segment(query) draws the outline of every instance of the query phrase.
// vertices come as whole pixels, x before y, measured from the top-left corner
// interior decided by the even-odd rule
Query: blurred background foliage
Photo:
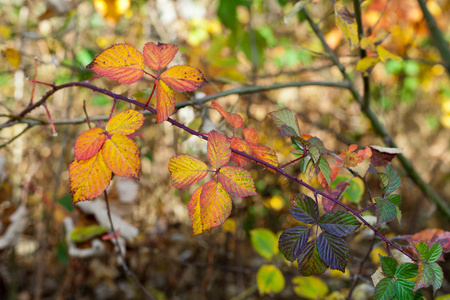
[[[32,95],[32,84],[26,80],[35,76],[35,57],[38,61],[37,80],[57,84],[85,80],[95,75],[84,67],[102,50],[115,43],[128,43],[140,50],[148,41],[178,44],[181,50],[174,60],[176,64],[189,64],[201,69],[210,83],[197,93],[177,96],[178,102],[242,86],[307,81],[339,81],[343,79],[300,12],[285,20],[296,2],[285,0],[50,0],[46,1],[0,0],[0,119],[2,123],[28,106]],[[127,246],[127,259],[132,270],[157,299],[267,299],[274,295],[278,299],[340,299],[347,294],[360,263],[367,251],[371,235],[364,231],[348,239],[351,255],[347,273],[327,272],[321,277],[297,277],[296,266],[287,262],[274,245],[281,230],[297,225],[288,213],[290,195],[305,190],[254,165],[250,167],[259,196],[234,200],[232,215],[222,227],[192,239],[186,205],[192,191],[171,188],[167,165],[171,156],[184,152],[205,157],[205,143],[166,124],[157,124],[150,116],[136,138],[142,157],[141,181],[115,178],[109,191],[114,213],[123,220],[131,231]],[[68,88],[56,93],[47,104],[59,134],[53,135],[49,126],[34,126],[0,151],[0,233],[5,233],[12,214],[24,206],[28,212],[22,215],[24,231],[12,244],[0,250],[0,299],[142,299],[137,289],[126,277],[116,259],[111,242],[98,239],[106,230],[94,215],[72,205],[69,191],[68,170],[76,137],[87,128],[86,123],[71,125],[73,119],[83,117],[83,102],[90,117],[98,117],[95,125],[104,127],[112,102],[110,98],[79,88]],[[450,197],[450,82],[437,51],[433,46],[421,10],[415,0],[367,0],[362,3],[364,26],[372,38],[384,36],[383,47],[404,59],[377,64],[371,72],[373,109],[421,175],[447,202]],[[293,149],[285,139],[276,137],[278,133],[266,114],[284,106],[298,111],[302,132],[320,137],[327,147],[339,153],[353,142],[362,146],[383,144],[347,90],[327,87],[291,87],[257,94],[233,95],[217,99],[220,104],[243,116],[246,124],[257,129],[261,143],[276,149],[281,165],[291,160]],[[394,232],[391,236],[414,233],[425,228],[449,229],[448,220],[440,218],[434,207],[406,176],[401,185],[403,219],[401,226],[392,221],[386,231]],[[359,72],[355,70],[359,54],[351,51],[335,23],[333,6],[328,0],[310,2],[308,10],[358,86],[362,86]],[[205,104],[180,109],[173,117],[204,131],[215,129],[231,133],[217,112],[208,110]],[[144,102],[151,91],[151,81],[144,79],[128,87],[105,79],[97,79],[93,84]],[[446,38],[450,39],[450,0],[430,0],[426,3]],[[363,278],[353,294],[353,299],[369,299],[373,290],[369,279],[378,266],[379,256],[372,255],[361,274]],[[368,203],[364,185],[355,178],[344,196],[344,202],[359,209]],[[69,256],[68,241],[75,242],[77,249],[89,249],[95,238],[106,247],[105,253],[87,258]],[[0,129],[0,144],[7,142],[26,128],[27,123]],[[28,123],[48,120],[44,109],[38,108],[27,116]],[[80,232],[66,238],[67,225],[63,218],[69,218]],[[379,182],[370,176],[368,184],[373,194],[379,193]],[[282,271],[267,287],[267,274],[272,274],[273,266]],[[43,85],[36,85],[35,101],[50,88]],[[298,163],[287,170],[304,179]],[[375,242],[376,253],[385,253],[381,243]],[[437,295],[450,293],[447,283]],[[119,102],[116,111],[127,109],[127,104]],[[446,262],[443,274],[449,274],[450,266]],[[367,164],[357,169],[364,174]],[[349,174],[342,174],[340,180],[347,180]],[[312,185],[319,186],[316,178],[312,178]],[[400,174],[405,172],[393,162]],[[269,242],[260,244],[258,238]]]

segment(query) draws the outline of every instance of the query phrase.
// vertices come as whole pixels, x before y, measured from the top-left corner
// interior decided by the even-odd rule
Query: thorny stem
[[[390,245],[414,261],[418,261],[412,256],[403,250],[388,239],[375,228],[371,225],[355,210],[341,202],[337,199],[315,188],[294,176],[287,173],[281,168],[268,163],[244,152],[242,152],[232,148],[231,151],[260,164],[267,168],[272,169],[286,178],[301,185],[317,194],[330,200],[339,205],[350,212],[369,228],[385,242],[388,247]],[[147,110],[156,115],[156,109],[146,106],[140,102],[95,86],[84,82],[72,82],[55,87],[42,96],[41,100],[33,105],[28,107],[21,112],[16,118],[20,118],[24,116],[29,112],[39,106],[44,104],[47,99],[57,91],[72,86],[77,86],[87,88],[93,91],[102,93],[116,100],[122,100],[140,107],[145,110]],[[207,135],[192,129],[181,123],[169,117],[167,121],[173,125],[193,135],[208,141],[208,137]],[[5,123],[10,123],[11,120]]]
[[[127,276],[131,278],[148,299],[155,300],[156,300],[148,291],[139,280],[135,275],[129,268],[126,262],[118,240],[118,237],[115,230],[111,215],[108,199],[106,191],[105,190],[104,194],[106,205],[107,213],[114,239],[121,260],[122,266]]]
[[[306,157],[306,155],[302,155],[302,156],[295,159],[279,167],[282,169],[283,169],[287,166],[296,162]]]

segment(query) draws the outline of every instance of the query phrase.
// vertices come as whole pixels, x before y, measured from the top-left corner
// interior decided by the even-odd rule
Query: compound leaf
[[[280,250],[284,255],[286,259],[292,262],[303,252],[303,249],[306,245],[310,237],[311,231],[306,225],[300,225],[295,227],[284,230],[279,239],[278,246]]]
[[[200,88],[207,83],[207,82],[203,75],[199,70],[194,67],[184,65],[180,66],[174,66],[168,69],[163,73],[161,74],[160,79],[166,83],[169,87],[179,92],[194,91]]]
[[[171,181],[172,185],[177,188],[184,188],[188,187],[197,182],[203,179],[207,174],[207,165],[203,162],[197,158],[186,154],[182,154],[171,158],[169,164],[169,170],[171,173],[172,180]]]
[[[317,246],[319,255],[323,262],[327,265],[332,269],[341,270],[339,271],[344,272],[349,258],[349,251],[348,247],[343,239],[339,237],[334,236],[326,232],[322,232],[319,236],[317,240]]]
[[[319,225],[324,231],[338,237],[344,237],[349,235],[356,231],[360,227],[360,222],[353,215],[348,212],[339,210],[339,211],[328,212],[321,217],[319,221]]]
[[[110,170],[118,176],[139,178],[140,161],[139,154],[139,150],[137,146],[134,141],[127,137],[123,135],[119,134],[114,134],[111,138],[106,140],[102,150],[103,157],[106,164]]]
[[[290,209],[291,215],[296,219],[301,222],[309,224],[316,224],[319,217],[319,214],[316,202],[311,198],[304,194],[296,194],[291,197],[291,201],[293,205]]]
[[[418,273],[418,265],[413,263],[402,263],[402,264],[398,266],[395,270],[395,274],[394,274],[396,278],[410,279],[416,277]]]
[[[88,159],[95,155],[101,148],[106,139],[105,133],[104,133],[103,129],[99,128],[93,128],[86,131],[81,134],[77,139],[75,143],[74,150],[75,157],[79,160],[83,160]]]
[[[315,241],[309,241],[303,249],[301,253],[297,258],[298,267],[300,275],[306,276],[315,275],[319,275],[325,272],[327,268],[326,263],[321,260],[318,250],[317,245]]]
[[[231,153],[230,142],[224,135],[216,131],[212,130],[208,135],[207,151],[207,155],[211,164],[213,168],[217,169],[228,163],[231,157]]]
[[[216,109],[220,114],[223,117],[235,128],[241,128],[243,124],[243,120],[241,116],[237,114],[231,114],[224,110],[216,101],[212,100],[212,102],[209,108]]]
[[[144,121],[144,117],[143,114],[135,110],[130,109],[113,116],[108,122],[105,129],[109,135],[118,134],[127,135],[131,134],[141,127]]]
[[[157,123],[159,123],[167,120],[168,118],[173,112],[175,108],[174,91],[167,84],[160,80],[155,80],[156,88],[156,97],[157,119]]]
[[[92,157],[88,159],[79,161],[75,158],[73,162],[70,165],[69,170],[70,188],[73,199],[72,204],[82,201],[91,200],[101,195],[108,186],[111,180],[112,173],[105,163],[103,159],[102,151],[99,151]]]
[[[375,300],[389,300],[394,298],[396,293],[396,284],[394,279],[390,278],[384,278],[380,280],[375,289]]]
[[[135,82],[141,78],[144,72],[143,70],[145,66],[144,59],[142,53],[132,46],[125,44],[116,44],[106,49],[98,55],[95,58],[90,64],[86,66],[88,68],[99,74],[123,84],[130,84]]]
[[[396,273],[397,268],[398,264],[396,260],[392,258],[387,256],[383,256],[379,255],[382,269],[384,274],[388,277],[393,278]]]
[[[255,187],[253,179],[248,171],[239,167],[230,166],[226,166],[221,168],[218,174],[218,181],[222,184],[226,191],[233,195],[237,197],[244,197],[256,195]]]
[[[178,50],[178,46],[171,44],[158,43],[157,45],[151,42],[144,44],[143,53],[145,62],[151,69],[155,70],[159,70],[164,68],[172,61],[176,54]]]
[[[376,206],[377,204],[376,209],[377,221],[376,225],[379,226],[380,224],[388,222],[394,219],[397,215],[397,206],[392,202],[388,199],[382,198],[375,198]]]

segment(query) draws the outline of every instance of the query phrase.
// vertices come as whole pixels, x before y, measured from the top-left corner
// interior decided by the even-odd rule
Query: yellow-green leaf
[[[262,265],[256,275],[258,290],[261,295],[273,293],[279,293],[284,289],[285,285],[285,280],[283,275],[277,267],[273,265]]]
[[[359,41],[358,35],[357,24],[353,13],[348,10],[344,5],[341,0],[336,0],[334,5],[335,11],[336,23],[342,33],[349,44],[351,51],[357,48]]]
[[[377,46],[377,50],[380,60],[385,63],[390,59],[393,60],[402,60],[402,58],[401,57],[391,53],[383,47],[381,46]]]
[[[356,69],[362,72],[364,76],[365,76],[369,75],[373,68],[380,60],[378,57],[365,57],[359,61],[356,67]]]
[[[179,188],[183,188],[188,187],[197,182],[203,179],[207,174],[207,165],[203,162],[195,157],[186,154],[182,154],[171,158],[169,164],[169,171],[171,172],[172,178],[171,182],[174,187]]]
[[[292,280],[294,287],[294,291],[297,296],[313,300],[322,298],[328,294],[328,287],[325,282],[318,277],[314,276],[310,276],[306,277],[296,276]]]

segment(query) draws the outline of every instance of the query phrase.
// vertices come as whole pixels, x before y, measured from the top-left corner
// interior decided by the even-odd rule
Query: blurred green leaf
[[[104,226],[98,225],[89,225],[91,226],[80,227],[76,227],[73,231],[70,236],[70,240],[76,243],[83,242],[87,241],[94,237],[102,234],[106,232],[106,228]]]
[[[267,229],[263,228],[258,228],[250,231],[251,238],[251,242],[254,249],[262,256],[267,259],[271,259],[273,255],[277,254],[279,252],[278,247],[278,239],[276,235],[271,231]]]
[[[292,283],[294,286],[294,291],[297,296],[312,300],[321,299],[327,295],[329,291],[327,284],[323,280],[318,277],[314,276],[304,277],[297,276],[292,279]]]
[[[257,280],[257,284],[260,295],[275,293],[282,291],[285,285],[285,280],[283,275],[277,267],[273,265],[264,265],[259,268],[256,276]]]

